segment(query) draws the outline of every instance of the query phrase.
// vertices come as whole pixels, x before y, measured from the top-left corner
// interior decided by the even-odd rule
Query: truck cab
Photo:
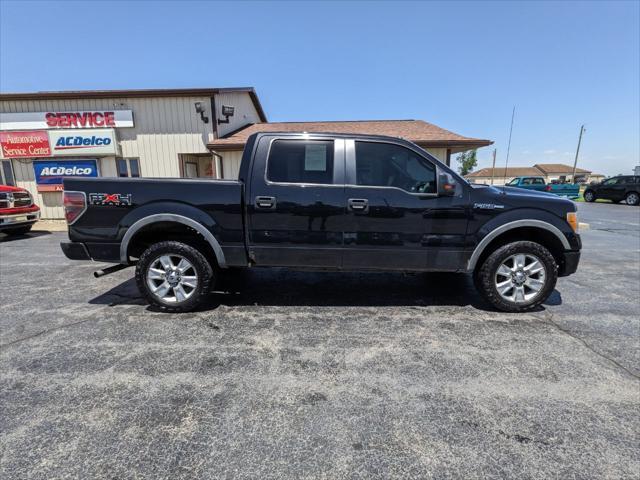
[[[165,311],[188,311],[196,306],[225,268],[271,267],[314,268],[334,270],[433,271],[471,273],[485,299],[498,308],[509,311],[522,311],[537,307],[553,290],[557,276],[568,275],[576,270],[581,248],[574,203],[552,195],[515,188],[471,185],[420,147],[402,139],[369,135],[286,133],[257,133],[250,137],[244,151],[237,181],[170,179],[66,179],[64,196],[71,241],[61,245],[68,258],[119,262],[122,266],[135,265],[138,286],[150,303]]]
[[[578,184],[572,184],[561,182],[556,182],[546,183],[544,177],[538,176],[519,176],[521,177],[516,177],[507,183],[508,186],[552,193],[556,195],[574,199],[579,197],[579,192],[580,188]]]

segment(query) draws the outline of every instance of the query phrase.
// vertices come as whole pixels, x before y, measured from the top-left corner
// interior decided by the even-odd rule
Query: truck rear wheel
[[[523,241],[517,241],[500,247],[488,256],[476,272],[475,282],[484,298],[497,309],[508,312],[523,312],[532,310],[544,302],[554,290],[557,279],[558,266],[552,254],[543,246],[535,242]]]
[[[186,312],[194,310],[208,293],[214,276],[212,266],[203,254],[192,246],[176,241],[165,241],[151,245],[141,256],[136,267],[135,277],[139,290],[152,305],[166,312]]]

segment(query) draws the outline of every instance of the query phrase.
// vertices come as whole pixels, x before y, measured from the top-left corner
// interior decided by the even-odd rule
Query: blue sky
[[[500,164],[504,164],[512,106],[517,105],[509,165],[528,165],[546,162],[572,163],[580,124],[587,124],[579,165],[606,174],[627,173],[640,162],[640,2],[337,2],[85,2],[0,2],[0,90],[4,92],[47,90],[137,88],[255,86],[270,121],[421,118],[461,134],[494,140]],[[490,166],[491,147],[479,150],[480,166]]]

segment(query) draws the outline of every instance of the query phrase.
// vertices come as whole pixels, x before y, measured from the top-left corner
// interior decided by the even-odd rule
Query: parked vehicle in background
[[[40,210],[38,206],[33,203],[33,199],[29,192],[22,188],[4,185],[0,185],[0,232],[10,235],[17,235],[24,234],[30,231],[33,225],[40,218]]]
[[[630,205],[640,205],[640,176],[617,176],[605,180],[597,184],[592,184],[588,186],[584,193],[584,200],[587,202],[593,202],[599,199],[603,199],[610,200],[616,203],[624,201]]]
[[[562,183],[558,181],[553,181],[549,183],[546,183],[544,177],[532,176],[522,176],[515,178],[508,183],[507,186],[547,192],[560,196],[574,199],[579,197],[580,190],[580,186],[577,184]]]
[[[224,270],[230,267],[280,267],[349,270],[468,272],[473,275],[479,292],[498,309],[514,312],[529,311],[544,302],[554,289],[557,277],[576,272],[581,248],[575,203],[552,195],[515,188],[471,185],[419,146],[399,138],[349,134],[260,133],[250,136],[244,150],[237,180],[65,178],[64,202],[70,241],[60,244],[68,259],[120,262],[108,271],[135,264],[137,286],[150,303],[165,311],[179,312],[195,309]]]

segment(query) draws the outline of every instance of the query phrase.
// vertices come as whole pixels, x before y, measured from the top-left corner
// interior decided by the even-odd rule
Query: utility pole
[[[495,184],[494,183],[494,175],[495,169],[496,155],[497,149],[494,149],[493,152],[492,156],[493,156],[492,166],[491,185]]]
[[[511,141],[512,135],[513,127],[515,112],[515,105],[514,105],[512,113],[511,123],[510,128],[508,144],[505,164],[504,173],[503,185],[506,185],[507,171],[509,158]]]
[[[575,177],[576,175],[576,170],[579,152],[583,133],[585,130],[584,125],[582,125],[580,130],[579,139],[576,151],[573,168],[572,177],[572,183],[576,183]]]

